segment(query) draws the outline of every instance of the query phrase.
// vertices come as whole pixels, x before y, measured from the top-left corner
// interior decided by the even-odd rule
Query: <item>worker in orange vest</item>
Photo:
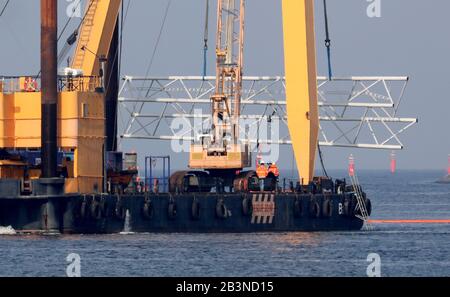
[[[278,168],[276,164],[274,163],[273,163],[269,165],[268,173],[270,174],[271,172],[277,179],[280,175],[280,173]]]
[[[268,177],[269,171],[264,162],[262,162],[257,166],[256,173],[259,179],[264,179]]]
[[[260,191],[264,192],[264,181],[267,177],[269,172],[267,167],[266,167],[265,163],[261,161],[257,166],[256,172],[257,176],[259,179]]]

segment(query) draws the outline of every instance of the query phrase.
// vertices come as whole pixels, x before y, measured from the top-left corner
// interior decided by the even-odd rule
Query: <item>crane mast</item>
[[[211,106],[212,124],[209,139],[203,138],[201,144],[194,144],[191,148],[190,167],[194,169],[221,170],[238,170],[251,166],[248,150],[248,145],[242,145],[239,140],[239,119],[241,112],[241,99],[243,68],[244,30],[245,6],[245,0],[218,0],[217,6],[216,59],[216,82],[215,91],[211,98]]]
[[[223,141],[225,137],[231,138],[236,145],[239,140],[239,123],[243,65],[244,29],[244,16],[245,0],[219,0],[217,10],[218,17],[217,32],[216,57],[216,84],[215,93],[212,97],[212,112],[214,136],[212,146],[223,146]]]

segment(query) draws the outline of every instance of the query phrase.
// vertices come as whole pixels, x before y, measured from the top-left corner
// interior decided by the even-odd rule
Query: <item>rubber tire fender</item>
[[[93,200],[90,207],[90,216],[95,220],[100,220],[102,217],[102,213],[100,207],[100,205],[98,201]]]
[[[153,219],[154,213],[154,209],[153,204],[150,198],[147,197],[145,200],[142,210],[142,213],[145,219],[149,220]]]
[[[294,203],[294,217],[297,218],[301,218],[303,213],[303,208],[302,199],[300,197],[296,197]]]
[[[242,211],[243,215],[247,217],[252,215],[253,211],[253,203],[252,199],[246,196],[245,196],[242,201]]]
[[[196,197],[195,196],[192,202],[191,211],[191,218],[194,220],[199,220],[200,218],[200,203]]]
[[[107,199],[106,197],[102,197],[99,203],[100,203],[100,206],[103,218],[107,218],[108,216],[108,204]]]
[[[217,202],[216,207],[216,216],[221,219],[225,219],[228,218],[228,210],[225,204],[223,199],[219,199]]]
[[[117,201],[115,207],[115,209],[114,213],[116,218],[120,220],[124,220],[126,217],[126,209],[123,205],[123,202],[120,196],[118,194],[117,196]]]
[[[168,205],[167,212],[169,220],[175,220],[177,216],[177,205],[174,199],[171,198]]]
[[[312,218],[319,218],[320,216],[321,209],[319,203],[317,202],[317,198],[314,196],[312,196],[309,205],[309,213]]]
[[[326,197],[324,201],[322,207],[322,212],[324,217],[332,217],[333,213],[333,202],[331,198],[330,197]]]
[[[79,210],[79,214],[81,219],[85,219],[87,215],[88,211],[88,205],[86,199],[85,199],[81,202]]]
[[[350,217],[353,215],[352,210],[352,202],[351,198],[347,197],[344,199],[343,206],[343,211],[345,216]]]

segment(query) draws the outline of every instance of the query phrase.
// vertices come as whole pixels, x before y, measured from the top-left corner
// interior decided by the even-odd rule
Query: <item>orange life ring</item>
[[[36,92],[38,87],[37,85],[37,81],[34,79],[30,77],[28,77],[27,79],[26,77],[24,84],[24,88],[26,92]]]

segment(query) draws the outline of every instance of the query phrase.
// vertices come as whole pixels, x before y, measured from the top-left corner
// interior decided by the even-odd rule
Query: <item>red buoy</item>
[[[350,155],[349,160],[349,174],[351,177],[355,176],[355,160],[353,156],[354,155]]]
[[[450,154],[448,157],[448,171],[447,172],[450,177]]]
[[[396,173],[397,165],[396,155],[395,152],[392,152],[391,155],[391,160],[390,169],[392,174],[395,174]]]

